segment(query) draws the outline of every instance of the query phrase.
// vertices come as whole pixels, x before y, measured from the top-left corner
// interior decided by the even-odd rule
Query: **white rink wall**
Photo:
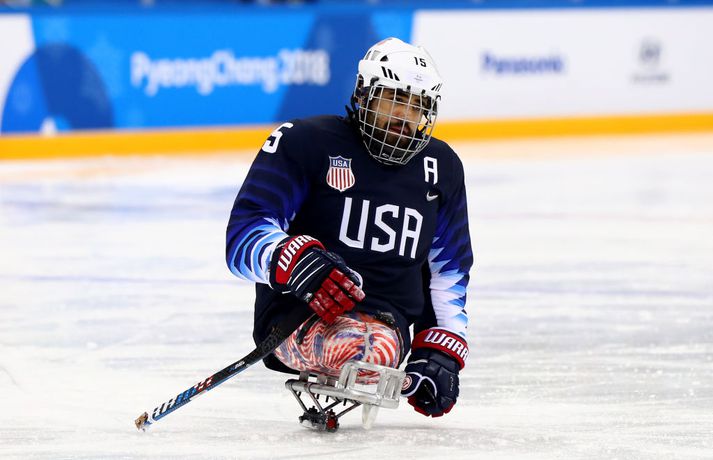
[[[681,113],[713,113],[713,47],[706,44],[713,43],[713,8],[616,9],[562,9],[479,11],[471,10],[419,11],[414,15],[413,42],[426,46],[433,56],[444,78],[442,116],[444,120],[458,120]]]
[[[206,127],[215,126],[249,127],[271,125],[293,117],[342,111],[354,84],[357,61],[371,44],[390,35],[425,46],[433,55],[445,80],[439,123],[631,116],[705,116],[704,126],[713,131],[713,46],[713,2],[662,5],[651,0],[651,6],[613,7],[595,1],[579,7],[502,8],[490,3],[482,8],[456,8],[425,3],[386,10],[366,5],[339,6],[318,3],[309,8],[279,9],[280,14],[268,15],[259,7],[234,10],[218,4],[207,6],[202,14],[190,15],[190,9],[130,9],[122,16],[111,10],[94,9],[89,17],[77,9],[0,13],[0,123],[1,134],[75,131]],[[363,28],[345,37],[338,34],[351,17],[363,22]],[[196,30],[195,36],[173,36],[175,27]],[[237,30],[255,38],[247,42]],[[135,38],[143,30],[146,40]],[[467,137],[467,129],[455,137]]]

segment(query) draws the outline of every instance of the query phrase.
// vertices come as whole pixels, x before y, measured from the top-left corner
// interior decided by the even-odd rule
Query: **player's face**
[[[374,137],[388,145],[397,146],[403,149],[407,148],[415,135],[422,117],[421,101],[419,97],[410,93],[386,88],[380,88],[370,102],[367,117],[367,123],[376,127]]]

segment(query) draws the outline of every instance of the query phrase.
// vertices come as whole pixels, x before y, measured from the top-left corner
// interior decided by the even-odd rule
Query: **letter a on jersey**
[[[353,186],[355,182],[355,177],[351,169],[351,159],[346,159],[341,156],[333,157],[329,156],[330,164],[326,177],[326,181],[329,186],[341,192],[342,192]]]

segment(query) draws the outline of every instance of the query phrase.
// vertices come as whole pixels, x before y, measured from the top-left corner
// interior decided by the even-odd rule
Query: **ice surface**
[[[713,135],[607,138],[455,145],[466,165],[472,237],[477,260],[469,291],[471,357],[461,379],[461,396],[451,415],[427,420],[404,404],[397,410],[381,410],[373,430],[361,429],[359,411],[346,415],[337,434],[311,432],[297,424],[298,406],[282,384],[286,378],[257,365],[161,420],[148,433],[137,433],[132,420],[251,351],[252,286],[233,277],[224,265],[224,232],[230,207],[249,163],[250,154],[163,158],[136,158],[0,163],[0,458],[334,458],[713,459]]]

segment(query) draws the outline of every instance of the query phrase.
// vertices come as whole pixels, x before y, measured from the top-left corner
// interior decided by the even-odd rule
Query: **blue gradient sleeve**
[[[430,288],[431,299],[438,326],[445,328],[465,337],[468,323],[468,316],[465,308],[466,300],[466,290],[469,279],[469,274],[473,259],[468,224],[467,205],[465,187],[462,178],[458,187],[439,211],[437,225],[435,234],[428,257],[431,275]]]
[[[255,159],[233,205],[226,233],[226,261],[232,273],[239,277],[250,281],[269,284],[268,266],[276,246],[282,239],[286,238],[290,223],[299,209],[307,193],[307,181],[305,171],[295,159],[295,155],[299,155],[299,146],[297,128],[286,128],[285,124],[272,134]]]

